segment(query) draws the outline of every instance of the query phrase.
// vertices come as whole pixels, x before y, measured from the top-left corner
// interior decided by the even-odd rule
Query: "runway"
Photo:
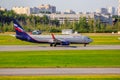
[[[96,74],[101,74],[99,75],[104,74],[115,74],[119,75],[120,73],[120,68],[15,68],[17,69],[13,68],[8,68],[6,69],[0,69],[0,76],[8,76],[12,75],[10,76],[25,75],[80,75],[93,74],[91,75]]]
[[[0,51],[33,51],[46,50],[120,50],[120,45],[90,45],[85,47],[81,46],[72,46],[60,47],[62,46],[54,47],[43,46],[33,45],[15,45],[11,46],[0,46]]]

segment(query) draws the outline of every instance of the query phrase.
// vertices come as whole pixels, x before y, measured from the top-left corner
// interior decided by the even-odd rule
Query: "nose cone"
[[[89,43],[93,42],[93,40],[91,39],[89,39]]]

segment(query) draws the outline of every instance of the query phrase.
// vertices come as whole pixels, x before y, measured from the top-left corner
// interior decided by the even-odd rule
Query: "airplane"
[[[80,35],[57,35],[55,36],[54,34],[48,35],[33,35],[26,33],[22,26],[14,19],[13,20],[14,26],[16,33],[16,35],[15,35],[17,39],[23,40],[28,42],[39,43],[46,43],[50,44],[51,48],[52,46],[56,47],[58,45],[64,46],[68,46],[73,43],[74,44],[84,44],[84,47],[87,47],[85,46],[93,41],[93,40],[86,36]]]

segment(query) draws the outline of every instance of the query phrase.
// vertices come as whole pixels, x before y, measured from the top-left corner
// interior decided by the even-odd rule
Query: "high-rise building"
[[[120,16],[120,0],[117,1],[119,2],[118,9],[118,16]]]
[[[108,14],[108,9],[106,8],[99,8],[101,9],[97,9],[96,12],[97,13],[104,14]]]
[[[108,13],[112,14],[110,15],[115,15],[115,8],[113,7],[108,7]]]

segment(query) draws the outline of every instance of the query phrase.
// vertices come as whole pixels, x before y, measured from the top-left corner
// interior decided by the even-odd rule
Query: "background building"
[[[101,9],[97,9],[96,12],[97,13],[104,14],[108,14],[108,9],[106,8],[99,8]]]
[[[12,10],[16,12],[18,14],[25,14],[30,15],[30,8],[28,7],[13,7]]]
[[[13,10],[18,14],[25,14],[30,15],[30,14],[32,15],[39,16],[41,17],[45,15],[48,16],[49,19],[53,20],[57,19],[55,20],[59,20],[60,24],[64,24],[66,21],[71,22],[79,21],[80,17],[86,17],[86,21],[89,21],[89,19],[99,20],[103,23],[108,24],[112,24],[112,16],[110,16],[115,14],[115,8],[113,7],[103,8],[96,10],[96,11],[95,13],[87,12],[83,13],[81,12],[77,14],[76,15],[75,11],[71,10],[67,10],[63,13],[56,13],[56,7],[48,4],[46,5],[43,4],[41,5],[40,6],[31,8],[27,7],[13,7],[12,10]],[[119,1],[120,3],[120,0]]]
[[[71,10],[67,10],[63,13],[66,14],[76,14],[75,11]]]
[[[7,9],[0,7],[0,10],[5,11]]]
[[[46,5],[43,4],[39,6],[38,7],[40,11],[41,12],[45,12],[56,13],[56,7],[48,4]]]
[[[30,13],[33,14],[39,14],[40,11],[39,8],[35,7],[31,8],[30,9]]]
[[[60,24],[64,24],[67,19],[68,22],[72,22],[79,21],[80,17],[86,17],[86,20],[91,19],[91,18],[94,19],[94,14],[92,13],[88,14],[46,14],[46,16],[47,16],[52,20],[56,20],[54,19],[59,20]],[[44,16],[44,14],[35,14],[35,16]]]
[[[120,0],[117,1],[119,2],[118,9],[118,16],[120,16]]]
[[[109,24],[112,25],[113,21],[111,20],[113,20],[111,15],[109,14],[100,14],[98,13],[94,15],[94,20],[100,20],[101,23]]]
[[[113,6],[106,8],[101,8],[96,10],[96,13],[100,14],[109,15],[109,13],[112,17],[112,15],[116,15],[115,11],[115,7],[111,7]]]
[[[112,14],[110,15],[115,15],[115,8],[113,7],[108,7],[108,13]]]
[[[41,5],[37,7],[29,8],[31,7],[13,7],[12,10],[16,12],[18,14],[27,14],[28,15],[33,14],[46,13],[50,13],[48,14],[55,13],[56,13],[56,7],[48,4],[46,5],[42,5],[44,4]]]
[[[52,20],[56,20],[54,19],[59,20],[60,24],[64,24],[66,20],[69,22],[73,22],[81,20],[80,19],[80,17],[86,17],[86,21],[89,21],[89,19],[100,20],[100,22],[107,24],[111,24],[112,26],[112,16],[110,14],[106,14],[94,13],[85,14],[87,13],[83,13],[79,14],[33,14],[33,15],[42,17],[42,16],[46,15],[47,16]]]

